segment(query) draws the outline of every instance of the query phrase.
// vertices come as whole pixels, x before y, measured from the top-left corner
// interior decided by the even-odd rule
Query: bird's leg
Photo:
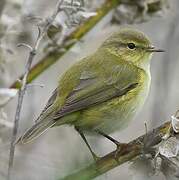
[[[84,141],[91,153],[95,162],[100,158],[94,153],[94,152],[91,148],[85,136],[84,135],[84,134],[81,130],[76,127],[75,128],[76,130],[80,135]]]
[[[126,144],[125,143],[121,143],[110,136],[102,132],[97,130],[96,132],[101,135],[108,139],[112,142],[117,146],[116,154],[115,155],[115,159],[117,159],[117,155],[122,149],[126,147]]]

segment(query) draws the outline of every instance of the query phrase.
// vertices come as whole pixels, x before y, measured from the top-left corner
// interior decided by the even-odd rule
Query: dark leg
[[[120,146],[122,143],[119,142],[110,136],[100,131],[96,131],[97,133],[103,136],[108,139],[112,142],[118,146]]]
[[[115,157],[117,161],[117,155],[122,149],[126,147],[126,144],[125,143],[121,143],[116,140],[110,136],[100,131],[96,131],[97,133],[103,136],[108,139],[115,144],[116,144],[117,148],[115,156]]]
[[[90,151],[92,155],[94,160],[97,161],[99,157],[94,153],[89,144],[87,140],[82,131],[77,128],[76,126],[75,128],[82,138]]]

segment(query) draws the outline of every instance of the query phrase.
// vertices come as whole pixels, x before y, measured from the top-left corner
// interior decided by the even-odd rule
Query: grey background
[[[179,73],[178,69],[179,65],[178,57],[179,59],[179,12],[178,14],[179,5],[177,0],[170,1],[170,9],[161,17],[157,17],[145,23],[128,26],[141,30],[151,38],[154,46],[165,49],[167,53],[159,53],[154,55],[152,59],[151,66],[152,81],[150,94],[142,110],[128,128],[120,132],[116,132],[113,136],[123,142],[127,142],[140,135],[145,133],[144,123],[147,123],[147,128],[150,129],[159,125],[163,122],[170,119],[170,117],[179,107],[179,92],[178,87]],[[54,180],[67,174],[83,167],[93,161],[89,152],[82,140],[72,127],[67,127],[64,126],[51,129],[45,134],[32,143],[25,145],[18,145],[16,149],[14,171],[14,180]],[[19,134],[32,125],[35,119],[43,108],[48,98],[53,90],[56,86],[59,78],[67,68],[78,60],[83,57],[94,52],[107,36],[123,27],[124,26],[110,26],[106,23],[112,14],[109,14],[106,18],[84,37],[83,42],[80,42],[59,61],[36,79],[33,83],[44,84],[44,88],[37,87],[33,87],[27,90],[24,102],[21,117]],[[8,56],[9,60],[6,67],[6,79],[3,86],[8,86],[12,82],[23,72],[25,60],[27,59],[28,51],[24,50],[15,49],[16,53],[12,56]],[[126,180],[134,178],[140,179],[132,176],[133,172],[129,168],[129,164],[127,163],[114,169],[98,178],[99,180],[108,179],[117,180],[125,178]],[[50,3],[42,0],[38,1],[31,0],[25,0],[23,6],[23,13],[29,11],[32,13],[39,13],[40,16],[46,16],[42,13],[53,7],[55,1]],[[113,150],[115,146],[105,139],[97,137],[88,137],[89,141],[93,148],[99,155],[103,155]],[[8,155],[7,143],[1,144],[0,155],[0,179],[3,179],[7,169]],[[13,121],[17,98],[9,103],[5,109],[9,120]],[[163,174],[159,173],[149,179],[156,180],[164,179]],[[25,25],[21,28],[26,28],[30,31],[34,31],[33,26]],[[7,41],[16,43],[15,38],[11,35]],[[10,129],[5,136],[10,136]]]

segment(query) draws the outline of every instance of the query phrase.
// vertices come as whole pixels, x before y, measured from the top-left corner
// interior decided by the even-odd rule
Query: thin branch
[[[15,115],[13,131],[11,142],[10,148],[9,161],[8,171],[7,180],[10,180],[11,175],[13,166],[14,156],[15,148],[15,144],[14,144],[16,140],[18,129],[20,117],[20,115],[22,107],[23,99],[25,94],[27,82],[27,76],[29,72],[32,62],[35,56],[35,52],[34,51],[30,51],[30,52],[27,64],[26,63],[26,68],[24,76],[22,81],[22,85],[18,93],[18,102]]]
[[[117,150],[110,153],[100,158],[95,164],[95,162],[80,170],[63,178],[59,178],[59,180],[90,180],[99,176],[107,172],[116,167],[129,161],[130,161],[136,157],[145,153],[148,153],[153,149],[151,148],[159,144],[163,139],[162,137],[167,133],[171,126],[171,122],[167,122],[165,123],[159,127],[145,134],[130,142],[123,148],[117,154]]]
[[[7,176],[7,180],[10,180],[12,172],[14,159],[15,145],[15,141],[16,141],[19,124],[20,117],[24,96],[26,92],[27,86],[28,85],[27,78],[30,71],[31,66],[36,54],[40,43],[48,29],[52,24],[56,17],[59,12],[59,6],[62,1],[60,0],[57,5],[56,8],[56,9],[47,23],[42,30],[42,32],[39,28],[39,33],[36,41],[33,48],[28,45],[21,44],[20,46],[22,46],[22,45],[29,48],[30,50],[29,56],[27,61],[24,75],[21,82],[21,87],[18,93],[18,101],[15,116],[13,131],[10,148],[9,161],[8,172]]]

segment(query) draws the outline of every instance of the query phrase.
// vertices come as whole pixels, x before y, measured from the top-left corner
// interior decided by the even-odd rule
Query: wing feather
[[[53,93],[47,104],[37,120],[35,125],[31,128],[22,136],[21,141],[25,143],[30,141],[34,139],[51,127],[57,122],[61,121],[60,118],[71,113],[89,108],[89,107],[94,106],[120,96],[124,95],[133,89],[135,89],[139,82],[139,77],[137,76],[141,73],[135,72],[139,70],[132,65],[125,63],[120,63],[118,58],[108,59],[112,56],[108,57],[109,56],[103,56],[103,59],[98,59],[99,61],[90,57],[78,63],[71,68],[65,73],[61,79],[58,87]],[[59,124],[68,123],[69,122],[63,122]]]
[[[111,99],[114,98],[124,95],[129,91],[133,89],[137,86],[138,83],[133,83],[129,85],[120,90],[118,89],[113,88],[113,89],[109,87],[105,89],[101,89],[100,91],[94,92],[94,93],[90,95],[85,97],[80,97],[82,98],[77,100],[75,99],[68,99],[68,97],[66,103],[60,110],[60,111],[53,116],[53,119],[58,119],[64,116],[73,112],[85,109],[91,106],[93,106],[102,103]]]
[[[83,71],[82,72],[83,76],[73,89],[68,95],[65,100],[64,104],[59,110],[56,114],[54,114],[53,118],[57,120],[62,117],[73,112],[85,109],[91,106],[93,106],[102,103],[111,99],[114,98],[125,95],[127,92],[133,89],[137,86],[139,82],[138,73],[136,73],[136,68],[129,65],[128,66],[124,65],[119,65],[119,64],[108,69],[108,71],[102,71],[106,73],[106,75],[100,76],[102,75],[96,73],[89,69],[89,71],[88,69],[89,75],[88,75],[86,69],[85,72],[85,77]],[[95,74],[96,76],[93,75]]]
[[[58,93],[58,88],[56,88],[52,93],[52,94],[48,101],[47,102],[47,103],[43,110],[40,114],[39,116],[35,121],[36,124],[38,122],[41,121],[42,117],[47,114],[46,112],[48,111],[55,101],[57,97]]]

